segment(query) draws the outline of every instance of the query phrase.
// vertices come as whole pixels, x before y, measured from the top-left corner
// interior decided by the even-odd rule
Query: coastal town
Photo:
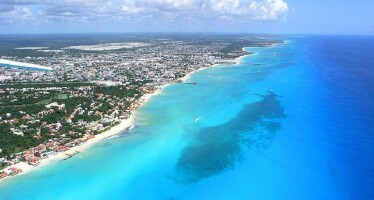
[[[17,166],[38,166],[44,161],[54,156],[63,154],[65,159],[74,156],[78,151],[72,149],[86,144],[132,117],[132,112],[146,101],[146,95],[153,94],[165,84],[174,83],[182,83],[181,78],[196,70],[219,64],[236,64],[241,56],[248,55],[242,48],[246,47],[269,46],[275,43],[282,43],[282,41],[245,38],[207,40],[197,38],[189,40],[165,39],[155,39],[144,41],[136,41],[117,43],[105,43],[93,45],[73,45],[55,49],[47,47],[19,47],[14,51],[21,52],[22,56],[10,55],[0,55],[0,59],[29,63],[49,67],[53,70],[41,71],[7,67],[0,67],[0,179],[16,175],[22,173],[23,169]],[[21,51],[37,52],[36,56],[25,56]]]

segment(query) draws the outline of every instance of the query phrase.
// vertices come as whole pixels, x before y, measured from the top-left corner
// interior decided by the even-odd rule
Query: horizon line
[[[169,31],[130,31],[128,32],[59,32],[61,33],[55,32],[41,32],[19,33],[0,33],[0,35],[108,35],[123,34],[128,35],[135,34],[133,35],[140,34],[144,34],[148,35],[153,34],[161,34],[159,35],[174,34],[180,35],[187,34],[197,34],[218,35],[242,35],[240,34],[247,35],[270,35],[297,36],[301,35],[306,36],[306,35],[315,36],[374,36],[374,33],[359,33],[361,34],[355,33],[272,33],[250,32],[220,32],[210,31],[206,32],[202,31]]]

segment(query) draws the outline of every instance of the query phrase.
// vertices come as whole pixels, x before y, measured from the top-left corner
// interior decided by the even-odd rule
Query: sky
[[[0,0],[0,33],[45,33],[128,32],[215,32],[242,33],[303,34],[341,34],[374,35],[374,0]]]

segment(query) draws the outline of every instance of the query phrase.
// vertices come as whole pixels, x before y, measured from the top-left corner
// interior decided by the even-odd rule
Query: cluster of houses
[[[22,172],[13,166],[20,162],[24,162],[30,165],[37,166],[44,159],[59,152],[64,152],[68,150],[72,147],[80,145],[90,139],[94,138],[96,134],[105,129],[108,124],[110,125],[122,119],[130,118],[130,112],[121,111],[125,104],[123,103],[129,99],[121,99],[108,95],[100,94],[96,98],[102,101],[108,102],[113,108],[109,110],[105,113],[97,111],[91,111],[102,105],[94,100],[89,104],[90,109],[83,109],[78,105],[66,119],[65,122],[79,129],[71,130],[66,134],[60,134],[64,122],[50,123],[49,124],[42,120],[43,117],[58,110],[66,112],[66,108],[65,104],[61,104],[54,102],[45,105],[43,111],[30,115],[22,111],[20,111],[17,119],[15,114],[7,113],[4,118],[4,120],[0,120],[0,125],[3,123],[11,125],[10,131],[14,134],[23,137],[25,132],[31,124],[42,121],[41,126],[36,128],[37,132],[33,137],[41,137],[41,127],[47,128],[49,135],[55,137],[35,147],[26,150],[22,152],[12,154],[10,159],[0,158],[0,165],[7,166],[6,171],[0,171],[0,178],[8,177]],[[80,120],[73,122],[73,120],[76,115],[97,115],[99,120],[90,122],[82,120]],[[90,94],[89,93],[90,88],[83,88],[77,96]],[[71,139],[77,137],[68,137],[68,135],[80,136],[76,139]],[[145,88],[143,92],[147,92]],[[0,154],[2,151],[0,148]]]
[[[16,154],[14,158],[8,161],[4,158],[0,158],[0,164],[6,163],[5,164],[12,167],[7,168],[7,171],[0,171],[0,179],[4,178],[8,176],[13,176],[23,171],[13,166],[13,165],[21,162],[25,162],[30,165],[36,166],[40,164],[41,160],[46,159],[50,156],[56,154],[60,152],[64,152],[68,150],[72,147],[80,145],[88,140],[95,138],[95,136],[88,134],[84,136],[84,137],[70,141],[65,144],[62,143],[56,139],[54,140],[49,140],[49,141],[39,145],[36,147],[30,148],[22,152]]]
[[[226,53],[222,53],[221,50],[230,44],[226,41],[219,40],[212,42],[201,44],[197,42],[179,41],[172,40],[160,42],[156,40],[151,42],[149,45],[129,51],[112,51],[85,52],[76,54],[72,54],[65,49],[60,53],[37,58],[39,59],[32,58],[4,57],[4,59],[15,60],[23,62],[37,63],[46,66],[52,66],[53,71],[45,72],[41,73],[36,71],[25,73],[22,71],[13,70],[0,72],[5,77],[11,77],[11,81],[24,81],[41,82],[54,81],[59,82],[68,80],[71,81],[88,81],[92,82],[103,81],[110,81],[116,83],[124,83],[131,78],[142,80],[151,79],[155,81],[159,86],[167,82],[171,82],[180,74],[184,74],[188,70],[192,70],[223,62],[223,58]],[[241,51],[238,56],[244,55]],[[131,72],[132,77],[128,77]]]
[[[11,167],[6,171],[0,171],[0,179],[2,179],[8,176],[13,176],[18,174],[22,172],[22,170],[16,167]]]

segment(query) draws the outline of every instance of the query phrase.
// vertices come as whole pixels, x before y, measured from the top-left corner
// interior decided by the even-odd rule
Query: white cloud
[[[6,23],[17,23],[26,21],[30,20],[34,18],[34,16],[30,8],[26,7],[17,7],[9,11],[0,13],[0,24],[1,22]]]
[[[288,10],[288,6],[285,0],[0,0],[0,17],[7,14],[11,14],[14,19],[27,20],[36,19],[53,22],[54,20],[63,21],[90,21],[135,20],[148,20],[155,19],[167,21],[171,21],[181,19],[219,21],[246,21],[277,20],[287,14]]]
[[[276,20],[279,16],[283,16],[288,10],[288,4],[282,0],[209,0],[209,5],[213,11],[224,15],[228,15],[246,17],[250,20]]]

